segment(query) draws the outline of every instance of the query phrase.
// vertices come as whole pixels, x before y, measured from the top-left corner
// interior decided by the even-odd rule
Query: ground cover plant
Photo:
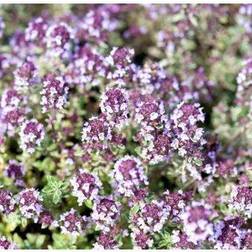
[[[121,248],[164,249],[174,248],[187,249],[252,249],[252,125],[251,121],[252,111],[252,5],[246,5],[105,5],[0,5],[0,207],[0,249],[18,248],[23,249],[90,249],[94,248],[109,249]]]

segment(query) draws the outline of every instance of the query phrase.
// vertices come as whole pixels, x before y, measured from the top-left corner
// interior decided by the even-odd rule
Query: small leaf
[[[85,204],[88,208],[92,209],[93,205],[92,201],[91,200],[87,200],[86,199]]]
[[[67,191],[68,186],[69,185],[65,182],[60,181],[57,177],[53,176],[47,176],[47,184],[42,190],[42,195],[45,201],[50,202],[56,205],[60,203],[62,199],[65,195]]]
[[[131,214],[135,214],[139,211],[140,207],[137,203],[135,206],[131,208]]]

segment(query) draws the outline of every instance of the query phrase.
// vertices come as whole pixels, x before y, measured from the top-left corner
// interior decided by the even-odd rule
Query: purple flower
[[[36,223],[43,209],[42,202],[42,198],[39,193],[39,191],[34,189],[35,188],[31,188],[29,189],[25,189],[21,191],[18,195],[18,199],[19,207],[21,214],[25,217],[29,219],[33,219]]]
[[[5,25],[4,21],[2,17],[0,17],[0,38],[2,38],[4,34]]]
[[[17,127],[21,124],[22,124],[25,119],[26,110],[24,108],[20,107],[15,107],[7,106],[2,109],[1,118],[2,123],[4,123],[10,133],[11,136],[13,134],[10,132],[14,132]]]
[[[18,30],[16,30],[14,34],[11,37],[9,42],[11,47],[12,53],[17,56],[18,59],[24,59],[29,55],[31,54],[31,44],[27,43],[29,42],[25,40],[25,35],[24,31]]]
[[[84,126],[82,130],[82,141],[84,145],[87,150],[100,150],[105,149],[108,145],[108,144],[112,139],[111,127],[103,114],[102,114],[97,117],[93,117],[88,120],[88,121],[84,123]]]
[[[109,12],[108,11],[103,9],[102,5],[100,8],[97,8],[89,10],[82,20],[79,21],[79,25],[77,28],[77,36],[80,40],[84,40],[93,41],[97,44],[98,44],[103,41],[106,41],[109,33],[113,31],[117,28],[118,24],[118,20],[112,18]]]
[[[97,239],[97,241],[95,245],[94,244],[94,249],[118,249],[118,242],[117,242],[113,233],[114,232],[101,232]]]
[[[226,159],[228,160],[222,160],[217,163],[216,172],[217,176],[224,177],[224,178],[228,178],[229,176],[233,176],[237,175],[237,169],[234,165],[234,161],[230,159]]]
[[[19,66],[14,73],[15,81],[15,85],[17,89],[22,89],[26,87],[30,86],[38,82],[39,79],[37,69],[34,64],[31,60],[27,60]]]
[[[201,68],[196,69],[194,74],[191,78],[189,77],[190,84],[192,85],[192,89],[191,93],[195,92],[194,91],[198,93],[199,97],[202,101],[207,101],[209,102],[213,100],[213,88],[215,87],[215,83],[209,80],[206,75],[203,67],[199,67]],[[188,80],[184,81],[187,82],[188,82]]]
[[[111,174],[111,178],[113,179],[115,188],[118,193],[123,195],[127,197],[131,197],[134,195],[134,191],[141,188],[143,186],[147,185],[148,183],[146,174],[140,160],[132,156],[125,156],[117,161],[115,164],[114,169]]]
[[[153,245],[153,241],[154,243],[152,236],[149,234],[143,233],[142,231],[138,230],[137,230],[131,234],[132,240],[133,240],[134,248],[145,249],[151,248]]]
[[[47,30],[46,35],[46,40],[47,48],[52,50],[50,51],[57,56],[61,54],[64,50],[68,49],[70,40],[72,39],[72,29],[65,23],[61,22],[60,24],[54,24],[50,26]]]
[[[43,17],[38,17],[33,20],[29,22],[28,26],[25,31],[25,39],[28,41],[37,43],[39,45],[43,45],[45,42],[45,37],[48,26],[47,22],[46,21]]]
[[[213,236],[214,233],[212,220],[215,216],[215,213],[211,206],[203,202],[197,202],[193,201],[191,205],[186,207],[185,210],[180,216],[183,222],[184,230],[185,234],[188,236],[188,240],[196,245],[200,242],[204,241]]]
[[[7,73],[7,71],[10,67],[12,62],[11,61],[11,56],[9,54],[5,54],[1,53],[0,56],[0,77],[4,77]]]
[[[104,113],[108,120],[112,125],[120,128],[120,127],[124,126],[127,122],[128,112],[129,114],[128,107],[128,96],[125,90],[124,89],[116,88],[110,88],[105,91],[102,96],[100,106],[102,113]]]
[[[239,8],[239,14],[240,14],[237,19],[238,23],[245,29],[248,34],[251,34],[252,28],[251,29],[252,24],[251,22],[252,10],[251,12],[252,7],[251,4],[241,4]]]
[[[121,207],[120,203],[115,201],[112,197],[99,197],[94,201],[93,210],[92,214],[91,215],[92,219],[96,225],[99,229],[105,232],[109,232],[112,226],[116,223],[120,216],[120,207]]]
[[[122,70],[123,69],[125,69],[132,61],[132,59],[134,55],[134,49],[130,49],[125,47],[120,48],[114,47],[110,53],[110,54],[106,59],[106,60],[110,65]]]
[[[252,249],[252,233],[251,229],[249,229],[245,231],[243,235],[242,244],[242,248],[245,249]]]
[[[0,189],[0,212],[4,214],[8,214],[14,211],[15,210],[15,206],[16,202],[11,192],[8,191],[3,189]]]
[[[9,107],[17,107],[23,102],[24,98],[16,89],[10,88],[9,89],[5,89],[2,95],[1,100],[1,107],[4,108],[8,106]]]
[[[241,218],[237,217],[225,217],[225,219],[216,223],[214,228],[215,228],[214,236],[215,246],[216,249],[240,249],[243,236],[243,233],[241,227],[244,223]]]
[[[194,249],[196,248],[195,244],[190,241],[189,242],[189,238],[185,233],[178,230],[173,230],[171,238],[175,248],[182,249]]]
[[[163,193],[163,194],[165,205],[169,206],[171,210],[170,213],[170,217],[175,221],[179,219],[179,217],[183,212],[184,211],[187,198],[187,195],[180,190],[181,191],[175,192],[169,192],[169,190],[168,190]]]
[[[206,143],[203,137],[204,132],[203,128],[197,126],[197,124],[204,121],[204,115],[202,109],[198,103],[190,104],[182,102],[176,107],[171,116],[171,129],[174,135],[174,138],[171,144],[171,146],[174,150],[178,150],[178,154],[181,156],[190,155],[193,153],[195,148],[197,149]]]
[[[105,58],[105,60],[108,65],[108,71],[107,78],[112,80],[117,84],[120,86],[125,85],[126,85],[127,81],[132,77],[132,65],[131,65],[134,54],[135,54],[134,49],[130,49],[125,47],[120,48],[114,47],[111,52],[109,56]]]
[[[13,179],[14,180],[16,185],[23,186],[24,184],[23,177],[25,174],[25,170],[23,164],[18,162],[15,160],[10,160],[8,166],[7,165],[4,172],[5,176],[6,176]]]
[[[246,186],[235,186],[232,191],[231,194],[230,204],[232,208],[239,212],[241,214],[250,219],[252,216],[252,190],[250,187]]]
[[[61,214],[60,218],[58,222],[61,229],[61,232],[64,234],[69,234],[73,236],[77,236],[83,233],[84,227],[86,223],[86,218],[80,216],[76,210],[72,208],[71,210],[62,214]]]
[[[156,128],[161,128],[163,123],[166,119],[164,107],[162,102],[158,102],[155,100],[151,98],[150,100],[146,100],[138,104],[136,109],[136,113],[135,117],[137,122],[143,127],[143,131],[147,133],[151,132]]]
[[[78,198],[78,204],[81,205],[86,200],[92,200],[96,199],[97,196],[102,185],[99,179],[96,175],[90,173],[90,172],[83,170],[85,169],[80,169],[77,173],[70,181],[73,188],[72,194],[76,197]]]
[[[62,76],[57,76],[54,74],[49,74],[44,78],[43,83],[43,88],[41,92],[42,98],[41,97],[42,112],[44,113],[54,109],[57,110],[62,109],[65,104],[67,101],[68,87]]]
[[[128,28],[130,29],[127,29],[124,33],[124,37],[128,39],[140,38],[142,35],[146,34],[147,30],[145,27],[141,26],[142,27],[135,25],[133,25]]]
[[[149,192],[148,188],[140,188],[142,189],[137,189],[133,191],[133,195],[129,198],[129,206],[131,207],[135,205],[135,204],[141,202],[139,201],[144,201],[148,195],[148,190]]]
[[[77,49],[74,55],[74,59],[67,67],[67,71],[65,75],[66,79],[69,84],[74,85],[78,84],[86,87],[99,85],[106,74],[106,67],[104,63],[104,57],[98,53],[96,49],[90,46],[86,45]]]
[[[43,125],[39,123],[36,119],[32,119],[24,122],[21,126],[20,134],[21,144],[21,148],[31,154],[32,153],[34,152],[36,147],[40,145],[42,140],[44,139],[45,134]]]
[[[137,233],[142,232],[146,234],[153,234],[153,233],[161,231],[164,225],[168,218],[170,210],[170,207],[165,206],[163,201],[152,200],[150,203],[139,202],[140,210],[139,208],[138,212],[132,215],[130,220],[131,222],[131,228],[133,232],[134,233],[139,234]]]
[[[54,218],[52,214],[48,211],[45,210],[40,213],[38,223],[42,225],[42,229],[45,228],[52,226],[54,224],[55,224]]]
[[[150,164],[156,164],[160,162],[168,161],[170,157],[171,146],[171,140],[166,129],[161,133],[150,134],[150,140],[146,142],[148,143],[143,144],[142,157],[149,161]],[[142,133],[144,137],[144,135],[142,132],[141,135]]]
[[[8,250],[17,249],[16,245],[10,241],[4,236],[0,236],[0,250]]]

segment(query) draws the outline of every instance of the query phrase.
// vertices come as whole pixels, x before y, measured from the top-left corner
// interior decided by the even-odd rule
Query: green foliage
[[[172,248],[173,242],[172,244],[172,239],[171,234],[167,231],[164,230],[164,231],[159,234],[158,233],[155,237],[155,243],[157,244],[157,248],[162,249],[168,249]]]
[[[66,182],[61,181],[60,179],[54,176],[47,176],[47,182],[46,186],[42,189],[42,194],[44,202],[50,205],[52,204],[57,205],[61,203],[62,202],[62,198],[67,194],[68,188],[68,183]]]
[[[31,248],[35,249],[39,249],[43,248],[44,243],[46,239],[46,235],[40,234],[35,234],[29,233],[25,236],[28,238],[24,241],[24,247],[27,249],[31,249]]]
[[[76,244],[75,246],[76,240],[74,237],[67,235],[57,233],[53,233],[52,237],[53,239],[53,249],[76,249]]]

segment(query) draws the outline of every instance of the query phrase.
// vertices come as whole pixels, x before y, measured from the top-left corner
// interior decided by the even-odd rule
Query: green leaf
[[[139,211],[140,207],[137,203],[135,206],[131,208],[130,212],[132,213],[130,214],[135,214]]]
[[[6,230],[6,231],[11,232],[14,230],[15,230],[16,227],[21,224],[21,218],[18,212],[16,211],[14,212],[13,212],[8,215],[4,216],[4,222],[7,223]]]
[[[172,239],[170,233],[167,231],[165,231],[163,232],[156,237],[158,245],[158,248],[168,249],[171,248],[173,243],[172,244]]]
[[[53,248],[56,249],[74,249],[76,248],[75,244],[76,240],[75,238],[67,235],[54,233],[52,237],[53,237]]]
[[[60,203],[61,203],[62,199],[65,195],[67,193],[68,185],[66,182],[63,182],[59,180],[56,176],[47,176],[47,184],[42,190],[42,195],[44,200],[48,202],[51,202],[56,205]]]
[[[42,247],[45,241],[46,237],[46,235],[40,234],[36,234],[28,233],[26,237],[27,237],[27,243],[26,245],[30,248],[35,248],[37,249]]]
[[[202,166],[203,163],[202,160],[196,158],[195,157],[194,162],[197,166]]]
[[[88,208],[92,209],[93,205],[92,201],[91,200],[87,200],[86,199],[85,204]]]
[[[55,169],[55,165],[54,161],[50,158],[48,158],[50,157],[46,158],[42,161],[38,161],[34,162],[33,167],[34,165],[37,169],[38,167],[38,170],[43,171],[46,173],[51,172],[49,171],[54,171]]]

